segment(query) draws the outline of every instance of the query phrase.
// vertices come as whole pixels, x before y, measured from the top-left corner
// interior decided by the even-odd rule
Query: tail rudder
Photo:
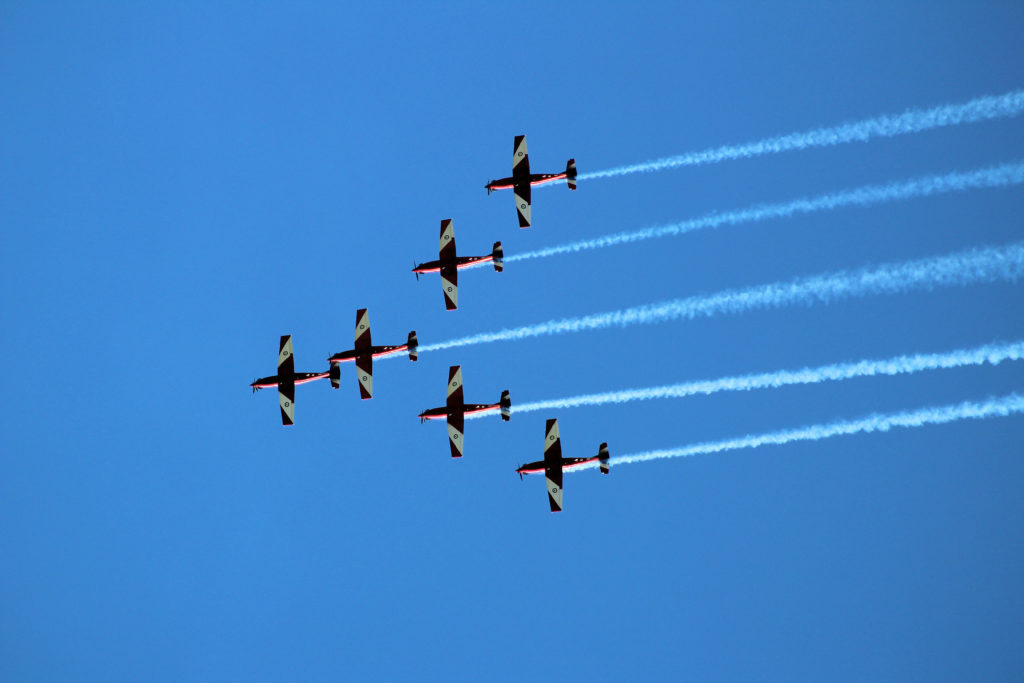
[[[510,392],[506,390],[502,392],[500,400],[500,408],[501,416],[503,421],[509,421],[511,414],[511,405]]]
[[[503,272],[503,250],[501,242],[498,241],[494,243],[492,253],[492,260],[494,268],[497,272]]]
[[[570,190],[576,190],[577,188],[576,182],[577,172],[574,158],[567,161],[566,172],[567,185]]]
[[[600,470],[602,474],[610,474],[610,452],[606,442],[600,445],[598,457]]]
[[[414,362],[418,360],[418,341],[415,329],[414,330],[409,333],[407,342],[409,359]]]
[[[341,372],[340,363],[330,363],[329,373],[329,377],[331,385],[334,389],[340,388],[340,376]]]

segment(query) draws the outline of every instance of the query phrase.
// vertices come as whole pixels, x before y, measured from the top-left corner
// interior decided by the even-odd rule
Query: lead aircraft
[[[440,272],[447,311],[457,309],[458,293],[458,270],[487,262],[493,262],[494,269],[498,272],[503,272],[503,253],[502,246],[500,241],[494,243],[491,255],[485,256],[461,257],[457,256],[452,219],[443,219],[441,225],[439,259],[435,261],[429,261],[415,266],[412,270],[418,280],[419,274]]]
[[[606,442],[600,445],[598,455],[587,458],[562,458],[560,440],[557,419],[548,419],[546,423],[544,460],[526,464],[521,466],[516,470],[520,475],[544,472],[545,475],[551,512],[557,512],[562,510],[562,470],[580,467],[589,463],[598,462],[602,475],[610,472],[609,461],[610,455]]]
[[[553,174],[531,174],[529,164],[526,139],[525,135],[517,135],[514,141],[513,176],[490,181],[485,187],[490,195],[493,190],[508,189],[513,189],[520,227],[526,228],[531,226],[531,185],[539,185],[565,179],[569,190],[576,190],[576,184],[577,172],[574,159],[569,159],[565,172]]]
[[[510,391],[506,390],[502,392],[499,402],[494,404],[464,404],[461,365],[450,366],[449,373],[446,406],[426,410],[419,414],[421,421],[447,418],[451,456],[455,458],[463,456],[464,428],[465,415],[480,414],[496,410],[500,410],[503,421],[509,421],[511,413]]]
[[[340,388],[340,367],[332,363],[328,372],[316,373],[295,373],[294,368],[294,361],[291,335],[285,335],[280,337],[280,345],[277,375],[257,379],[250,384],[254,393],[263,388],[278,387],[282,422],[286,426],[294,424],[295,386],[328,377],[334,389]]]
[[[334,354],[328,359],[333,369],[343,362],[355,361],[361,398],[365,400],[372,398],[373,378],[372,374],[373,358],[384,357],[407,351],[411,361],[417,361],[418,357],[417,352],[418,342],[415,330],[409,333],[407,343],[403,345],[389,346],[372,346],[370,324],[367,309],[357,309],[354,349]]]

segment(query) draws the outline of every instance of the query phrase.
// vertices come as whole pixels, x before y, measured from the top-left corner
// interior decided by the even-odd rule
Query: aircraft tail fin
[[[503,421],[509,421],[511,414],[511,405],[510,392],[506,390],[502,392],[500,400],[500,406],[501,416]]]
[[[574,159],[569,159],[566,168],[566,173],[567,185],[570,190],[576,190],[577,188],[576,180],[577,176],[577,171]]]
[[[503,272],[503,250],[501,242],[499,241],[494,243],[493,247],[492,256],[494,269],[498,272]]]
[[[409,359],[414,362],[418,360],[418,341],[416,331],[414,330],[409,332],[407,345],[408,347]]]
[[[609,462],[610,458],[610,452],[606,442],[600,445],[598,457],[600,470],[602,474],[610,474],[610,466]]]
[[[341,372],[340,363],[330,363],[329,373],[329,377],[331,385],[334,389],[340,388],[340,376]]]

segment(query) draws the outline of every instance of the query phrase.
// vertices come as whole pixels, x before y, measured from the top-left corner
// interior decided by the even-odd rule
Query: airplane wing
[[[464,404],[463,387],[461,369],[460,365],[450,366],[446,405],[449,409],[454,408],[461,408]]]
[[[283,425],[294,425],[294,406],[295,386],[294,359],[291,335],[283,335],[280,339],[280,344],[278,366],[278,387],[282,421]]]
[[[447,419],[450,448],[452,457],[461,457],[463,453],[464,429],[464,414],[463,410],[464,402],[461,366],[455,365],[449,368],[446,405],[449,411]]]
[[[562,511],[562,462],[560,440],[557,419],[548,419],[546,425],[545,449],[544,453],[545,475],[549,499],[550,508],[552,512]]]
[[[463,412],[450,413],[447,418],[448,431],[451,455],[454,458],[461,457],[463,453],[464,429],[464,421],[465,417]]]
[[[294,405],[295,389],[294,374],[287,380],[279,380],[278,387],[282,421],[283,425],[294,425]]]
[[[531,227],[531,192],[529,160],[525,135],[515,136],[514,147],[513,170],[513,181],[516,207],[521,228]]]
[[[456,265],[442,265],[440,269],[441,282],[447,310],[453,310],[457,309],[458,290],[458,270]]]
[[[516,135],[514,142],[513,173],[513,177],[517,182],[521,179],[529,180],[530,172],[526,139],[525,135]]]
[[[356,357],[355,362],[361,398],[365,400],[372,398],[373,379],[372,374],[373,356],[369,352]]]
[[[519,224],[521,228],[527,228],[531,226],[531,186],[528,179],[521,183],[517,181],[514,186],[514,192]]]
[[[371,336],[370,323],[367,309],[357,309],[355,336],[355,342],[354,347],[356,350],[368,348],[372,345]]]
[[[439,250],[439,259],[443,261],[456,258],[456,250],[453,226],[453,219],[446,219],[441,221],[440,245]]]
[[[282,335],[280,339],[278,366],[278,374],[279,378],[285,376],[294,376],[294,361],[291,335]]]

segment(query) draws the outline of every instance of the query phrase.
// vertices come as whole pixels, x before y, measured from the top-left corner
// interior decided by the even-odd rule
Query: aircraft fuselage
[[[435,260],[426,262],[413,267],[412,272],[419,274],[434,273],[439,272],[443,266],[454,264],[457,269],[463,269],[474,265],[486,263],[493,261],[493,255],[485,256],[463,257],[458,257],[450,261]]]
[[[421,420],[445,419],[450,415],[462,414],[466,415],[479,414],[487,412],[500,410],[500,402],[493,404],[465,404],[459,408],[454,408],[442,407],[429,409],[422,412],[419,416]]]
[[[331,363],[338,363],[355,361],[357,358],[370,355],[374,358],[380,358],[408,351],[408,344],[395,346],[372,346],[361,349],[355,349],[342,352],[333,355],[327,360]]]
[[[571,469],[579,467],[589,463],[598,463],[600,459],[598,456],[583,458],[561,458],[561,466],[563,470]],[[539,460],[522,466],[515,471],[520,474],[533,474],[538,473],[543,474],[545,471],[545,460]]]
[[[324,372],[320,373],[294,373],[294,384],[299,385],[311,382],[320,379],[327,378],[330,372]],[[275,375],[255,380],[250,386],[257,390],[264,388],[276,387],[280,385],[281,380],[278,375]]]
[[[553,174],[531,174],[529,177],[531,185],[540,185],[568,178],[566,172]],[[511,189],[515,186],[514,177],[508,177],[490,181],[485,187],[489,193],[496,190]]]

